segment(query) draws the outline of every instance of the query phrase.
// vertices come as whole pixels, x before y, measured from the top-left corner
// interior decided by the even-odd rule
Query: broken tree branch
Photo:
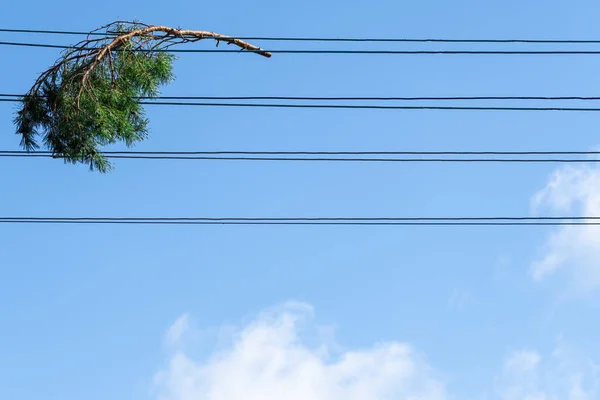
[[[116,21],[91,32],[104,31],[104,36],[87,37],[64,52],[55,64],[40,74],[24,98],[21,109],[15,119],[18,134],[22,135],[21,145],[29,151],[40,147],[34,137],[41,134],[45,145],[56,156],[68,162],[87,162],[91,168],[104,172],[111,168],[98,147],[123,140],[128,146],[147,137],[147,120],[137,98],[142,96],[151,97],[158,95],[158,88],[173,79],[171,63],[175,57],[167,52],[171,46],[211,39],[239,47],[241,51],[248,51],[269,58],[271,53],[246,41],[214,32],[198,30],[186,30],[158,25],[150,25],[138,22]]]

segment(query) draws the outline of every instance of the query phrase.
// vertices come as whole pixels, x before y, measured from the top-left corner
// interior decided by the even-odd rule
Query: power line
[[[275,54],[360,54],[383,55],[600,55],[600,50],[334,50],[302,49],[292,49],[262,50],[258,51],[239,49],[241,50],[197,49],[139,49],[138,52],[156,52],[179,53],[247,53],[267,52]],[[16,42],[7,42],[1,41],[0,45],[13,46],[45,48],[86,50],[94,50],[91,48],[76,47],[65,45]],[[126,50],[115,49],[115,51],[124,51]]]
[[[139,100],[148,100],[152,99],[159,100],[284,100],[307,101],[454,101],[491,100],[536,100],[551,101],[560,100],[569,101],[573,100],[590,101],[595,101],[600,100],[599,96],[457,96],[435,97],[361,97],[357,96],[351,97],[345,97],[341,96],[333,97],[299,96],[158,96],[154,97],[138,97]],[[18,94],[11,94],[1,93],[0,97],[7,97],[11,98],[3,101],[17,101],[12,98],[21,99],[25,96]]]
[[[186,102],[149,101],[139,101],[139,104],[145,105],[164,106],[184,106],[207,107],[266,108],[283,108],[306,109],[365,109],[388,110],[435,110],[458,111],[550,111],[573,112],[599,112],[600,108],[584,107],[520,107],[498,106],[448,106],[426,105],[413,106],[399,105],[369,105],[335,104],[293,104],[271,103],[232,103]],[[20,101],[19,99],[5,98],[0,98],[0,102],[16,102]]]
[[[224,222],[228,221],[281,222],[285,221],[304,222],[414,222],[441,222],[474,221],[510,221],[514,222],[523,221],[560,221],[571,220],[575,221],[596,220],[600,221],[600,216],[493,216],[491,217],[0,217],[3,220],[28,220],[39,221],[43,220],[98,221],[201,221]]]
[[[159,217],[155,218],[145,217],[0,217],[0,223],[51,224],[119,224],[168,225],[351,225],[358,226],[362,225],[371,226],[375,225],[408,226],[426,226],[430,225],[441,226],[445,225],[454,226],[464,225],[469,226],[516,226],[520,225],[527,226],[600,226],[600,217],[590,217],[577,216],[573,217],[401,217],[395,218],[333,217],[297,217],[287,218],[281,217],[255,218],[185,217]]]
[[[322,42],[398,42],[421,43],[532,43],[541,44],[545,43],[550,44],[599,44],[600,40],[583,40],[561,39],[453,39],[431,38],[345,38],[319,37],[276,37],[254,36],[230,36],[233,38],[243,40],[278,41],[299,41]],[[53,30],[15,29],[1,28],[0,32],[11,33],[26,33],[41,34],[95,36],[110,36],[115,34],[99,32],[69,31]]]
[[[483,158],[463,157],[476,155],[513,156],[532,156],[549,155],[553,156],[568,155],[598,155],[600,152],[571,151],[555,152],[525,152],[476,151],[470,152],[435,151],[363,152],[290,152],[213,151],[203,152],[124,152],[106,152],[102,154],[108,159],[174,160],[223,161],[246,161],[333,162],[425,163],[599,163],[600,159],[564,158],[547,158],[503,157]],[[21,151],[0,151],[0,158],[66,158],[46,151],[31,152]],[[422,157],[418,158],[414,156],[459,156],[461,158],[435,157]],[[394,155],[412,156],[401,158],[389,158]],[[351,155],[356,157],[347,157]]]
[[[600,108],[578,107],[499,107],[477,106],[436,106],[432,105],[414,106],[405,106],[397,105],[393,106],[385,105],[354,105],[332,104],[286,104],[264,103],[260,104],[254,103],[211,103],[189,102],[142,101],[141,101],[139,103],[145,105],[184,106],[223,107],[239,107],[262,108],[300,108],[323,109],[367,109],[390,110],[447,110],[456,111],[460,110],[469,111],[556,111],[599,112]]]
[[[232,157],[188,156],[120,156],[116,155],[114,156],[106,156],[107,159],[125,159],[148,160],[176,160],[221,161],[244,161],[311,162],[347,162],[414,163],[570,163],[574,164],[579,163],[599,163],[600,160],[574,159],[502,159],[496,158],[492,159],[488,158],[477,159],[473,158],[466,159],[454,158],[393,158],[327,158],[317,157],[313,158],[303,157]],[[48,155],[2,155],[0,158],[66,158],[64,157],[55,157]]]
[[[107,151],[102,154],[109,155],[599,155],[600,151]],[[52,155],[51,151],[39,151],[31,152],[20,150],[0,150],[0,154],[41,154]]]

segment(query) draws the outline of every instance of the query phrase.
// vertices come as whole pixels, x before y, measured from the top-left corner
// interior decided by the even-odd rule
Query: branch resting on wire
[[[129,146],[146,138],[148,121],[138,97],[158,97],[160,86],[168,83],[174,79],[172,69],[173,55],[166,52],[171,46],[211,39],[239,47],[240,49],[254,52],[265,57],[272,57],[269,52],[242,40],[208,31],[184,30],[163,26],[154,26],[136,22],[120,21],[111,23],[91,32],[103,31],[104,36],[91,38],[91,35],[64,52],[54,65],[40,75],[23,99],[15,120],[18,134],[22,135],[21,146],[29,151],[40,148],[38,136],[42,136],[43,144],[55,156],[71,163],[87,163],[93,171],[108,172],[113,167],[101,153],[100,147],[122,141]]]

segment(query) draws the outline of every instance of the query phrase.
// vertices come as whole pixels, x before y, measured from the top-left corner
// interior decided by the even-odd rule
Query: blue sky
[[[447,227],[103,226],[0,225],[0,399],[220,400],[278,398],[278,389],[303,399],[382,398],[454,399],[598,399],[600,353],[598,315],[600,232],[595,228]],[[549,164],[516,165],[259,163],[118,161],[114,173],[103,175],[53,160],[1,159],[1,216],[470,216],[548,214],[599,214],[600,170],[593,167],[564,168]],[[218,3],[190,1],[129,3],[106,0],[94,6],[72,1],[12,3],[0,16],[1,28],[90,30],[119,18],[246,36],[513,38],[600,38],[597,2],[374,1],[282,2],[270,0]],[[232,150],[586,150],[598,147],[596,114],[568,113],[238,109],[148,107],[152,136],[135,150],[189,151]],[[593,56],[431,56],[277,55],[268,60],[249,54],[183,54],[175,63],[176,82],[163,89],[163,95],[443,96],[498,95],[597,95],[600,58]],[[58,56],[56,50],[1,47],[2,93],[23,93]],[[12,122],[14,105],[0,104],[0,150],[19,149]],[[1,40],[67,43],[74,38],[3,34]]]

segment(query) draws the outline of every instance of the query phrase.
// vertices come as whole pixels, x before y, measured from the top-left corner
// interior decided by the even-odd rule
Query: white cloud
[[[585,292],[595,289],[600,288],[600,226],[564,226],[551,234],[545,243],[543,255],[531,265],[531,272],[534,279],[541,280],[559,272],[564,274],[571,282],[574,289]],[[571,167],[561,168],[553,173],[546,186],[533,197],[532,206],[536,212],[542,211],[552,215],[573,216],[577,215],[586,216],[600,216],[600,168],[596,167]]]
[[[537,352],[526,350],[516,351],[507,358],[502,371],[496,380],[496,396],[502,400],[590,400],[598,398],[599,393],[600,376],[598,367],[587,358],[580,356],[574,351],[561,343],[550,356],[543,357]]]
[[[184,344],[190,342],[189,338],[198,337],[190,325],[188,316],[179,317],[167,332],[169,356],[167,366],[155,376],[155,399],[162,400],[402,400],[446,400],[459,398],[447,394],[445,386],[439,376],[409,344],[396,342],[380,343],[367,349],[339,351],[331,338],[332,330],[316,326],[313,320],[313,309],[308,305],[300,303],[290,303],[261,313],[257,317],[234,331],[228,328],[229,339],[227,344],[207,357],[192,357]],[[587,357],[560,341],[555,350],[546,356],[531,350],[514,351],[508,356],[496,376],[490,378],[491,397],[473,394],[465,398],[488,398],[496,400],[590,400],[600,398],[600,368]],[[454,385],[469,376],[457,377],[454,371],[448,371],[455,374]]]
[[[305,328],[316,329],[312,320],[312,307],[301,304],[288,304],[278,309],[262,313],[254,320],[239,330],[225,349],[203,360],[195,360],[182,350],[172,350],[167,368],[156,375],[155,381],[158,399],[165,400],[381,400],[403,399],[412,400],[440,400],[446,398],[444,386],[424,360],[409,345],[395,342],[378,344],[368,349],[347,351],[334,358],[329,355],[330,346],[318,340],[314,346],[309,346],[301,334]],[[168,332],[179,339],[186,334],[180,328],[187,325],[180,318]]]

